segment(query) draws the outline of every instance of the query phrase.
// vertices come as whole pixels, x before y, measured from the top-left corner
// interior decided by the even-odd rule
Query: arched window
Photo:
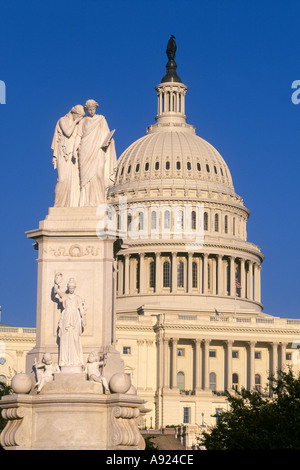
[[[187,170],[189,170],[190,172],[191,168],[191,163],[189,160],[187,163]]]
[[[149,265],[149,286],[150,288],[154,288],[155,286],[155,262],[152,260]]]
[[[127,171],[128,175],[131,171],[131,165],[129,165]]]
[[[199,162],[197,164],[197,169],[200,173],[201,169],[201,166]]]
[[[139,215],[139,225],[138,227],[139,231],[142,231],[144,227],[144,216],[143,212],[140,212]]]
[[[237,373],[233,373],[232,376],[232,388],[235,390],[239,389],[238,388],[238,375]]]
[[[229,216],[225,215],[224,222],[224,229],[225,233],[228,233],[228,217]]]
[[[170,211],[168,210],[167,209],[164,213],[164,228],[166,229],[170,229]]]
[[[213,372],[212,371],[209,375],[209,384],[210,390],[215,391],[216,391],[216,374]]]
[[[215,214],[215,232],[218,232],[219,230],[219,215],[217,214]]]
[[[180,209],[177,213],[177,229],[183,229],[183,211],[181,210]]]
[[[138,172],[140,168],[140,165],[139,162],[136,166],[136,167],[135,171]]]
[[[197,262],[193,261],[195,262],[192,262],[192,286],[193,288],[197,288],[198,286],[198,269]]]
[[[177,160],[176,165],[177,170],[180,170],[181,166],[181,164],[179,160],[178,162]]]
[[[170,287],[170,263],[169,261],[165,261],[163,264],[163,287]]]
[[[208,213],[206,212],[204,212],[204,230],[207,231],[208,229]]]
[[[159,163],[157,160],[155,163],[155,170],[158,170],[159,168]]]
[[[166,161],[166,170],[169,170],[170,168],[170,161]]]
[[[184,265],[183,261],[179,261],[177,264],[177,287],[184,287]]]
[[[255,374],[255,390],[259,392],[261,391],[261,378],[260,374]]]
[[[185,389],[185,378],[184,373],[180,371],[180,372],[177,373],[177,387],[180,389],[178,390],[184,391]]]
[[[132,215],[130,214],[128,214],[127,222],[128,228],[128,232],[132,230]]]
[[[196,211],[192,211],[191,214],[191,228],[192,230],[196,230]]]
[[[151,229],[156,229],[157,227],[156,222],[157,216],[156,211],[152,211],[151,214]]]
[[[145,171],[148,171],[149,169],[149,162],[146,162],[145,165]]]
[[[206,164],[206,169],[208,173],[210,172],[210,168],[208,164]]]

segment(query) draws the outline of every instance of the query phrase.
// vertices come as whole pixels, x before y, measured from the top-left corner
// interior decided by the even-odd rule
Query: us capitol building
[[[245,387],[263,390],[270,374],[287,366],[299,370],[297,344],[300,337],[300,320],[280,318],[264,313],[261,301],[261,274],[263,255],[259,247],[247,240],[247,223],[249,212],[240,196],[236,194],[229,168],[219,152],[209,143],[197,135],[194,126],[188,123],[185,111],[187,87],[178,76],[175,58],[176,45],[171,38],[167,49],[168,61],[165,75],[155,89],[157,94],[157,115],[154,123],[149,126],[145,135],[130,145],[119,158],[114,186],[110,188],[108,198],[122,243],[116,254],[115,269],[116,293],[116,347],[121,354],[125,364],[125,372],[131,376],[132,383],[150,411],[144,417],[144,426],[158,429],[168,426],[187,425],[199,430],[216,422],[215,414],[228,406],[223,391]],[[9,380],[10,371],[20,371],[24,368],[26,352],[33,347],[35,333],[29,329],[13,328],[0,324],[0,339],[6,346],[5,360],[0,363],[0,374],[3,380]]]

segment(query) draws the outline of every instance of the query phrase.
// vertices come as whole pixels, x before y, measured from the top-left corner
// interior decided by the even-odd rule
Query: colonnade
[[[158,363],[157,384],[157,388],[173,389],[177,389],[178,359],[177,351],[180,338],[168,338],[164,337],[157,340],[157,357]],[[191,368],[193,372],[193,393],[210,390],[210,360],[209,352],[212,341],[211,339],[200,339],[196,338],[192,340],[194,350],[193,359],[194,362]],[[266,382],[270,374],[275,374],[280,369],[285,367],[286,361],[286,343],[278,342],[268,342],[270,371],[265,381]],[[243,342],[244,346],[247,350],[247,358],[246,373],[247,383],[242,385],[252,390],[255,386],[255,351],[256,341],[249,340]],[[235,341],[225,339],[222,341],[225,352],[224,376],[221,380],[224,385],[224,389],[231,390],[233,386],[232,377],[233,372],[232,361],[232,349]]]
[[[203,253],[157,252],[155,253],[126,254],[118,258],[118,282],[117,291],[118,295],[143,294],[152,292],[158,294],[166,292],[179,293],[187,293],[238,297],[261,302],[261,267],[260,262],[245,258],[230,255]]]

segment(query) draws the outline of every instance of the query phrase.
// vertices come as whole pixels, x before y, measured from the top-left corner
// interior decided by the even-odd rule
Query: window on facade
[[[237,350],[233,350],[232,353],[232,358],[238,358],[239,356],[239,352]]]
[[[259,351],[255,351],[255,359],[261,359],[261,352]]]
[[[210,172],[210,168],[208,164],[206,164],[206,169],[208,173]]]
[[[135,171],[138,172],[140,168],[140,165],[139,162],[136,166],[136,167]]]
[[[167,209],[164,213],[164,228],[166,229],[170,229],[170,211],[168,210]]]
[[[148,171],[149,169],[149,162],[146,162],[145,165],[145,171]]]
[[[170,161],[166,161],[166,170],[169,170],[170,168]]]
[[[288,352],[287,354],[286,352],[286,360],[291,360],[292,358],[292,353]]]
[[[158,160],[155,164],[155,170],[158,170],[159,168],[159,164]]]
[[[223,175],[223,171],[221,167],[220,166],[220,170],[222,177]]]
[[[144,216],[143,212],[140,212],[139,215],[139,223],[138,227],[139,231],[143,230],[144,226]]]
[[[131,166],[130,164],[127,170],[128,175],[131,171]]]
[[[157,216],[156,211],[152,211],[151,214],[151,229],[156,229],[157,227],[156,222]]]
[[[219,230],[219,215],[217,214],[215,214],[215,232],[218,232]]]
[[[122,167],[121,171],[120,176],[122,176],[124,171],[124,167]]]
[[[183,287],[184,283],[184,265],[183,261],[179,261],[177,264],[177,287]]]
[[[182,357],[185,355],[185,349],[183,348],[178,348],[177,351],[177,356]]]
[[[155,262],[153,261],[151,261],[149,265],[149,286],[150,288],[154,288],[155,286]]]
[[[191,423],[191,408],[189,407],[184,407],[183,410],[183,422],[184,424],[188,424]]]
[[[187,164],[187,170],[191,170],[191,162],[188,161]]]
[[[163,287],[170,287],[170,263],[169,261],[165,261],[163,264]]]
[[[201,166],[199,162],[197,164],[197,169],[200,173],[201,169]]]
[[[177,213],[177,229],[183,229],[183,211],[181,210],[180,209]]]
[[[217,174],[217,170],[216,166],[214,166],[214,170],[215,174]]]
[[[195,262],[192,262],[192,288],[197,288],[198,286],[198,269],[197,262],[193,261]]]
[[[225,215],[224,222],[224,229],[225,233],[228,233],[228,217],[229,216]]]
[[[181,166],[181,164],[179,160],[178,162],[177,160],[176,165],[177,170],[180,170]]]
[[[184,391],[185,389],[185,380],[184,373],[182,372],[178,372],[177,375],[177,388],[178,386],[179,390]]]
[[[192,211],[191,214],[191,228],[192,230],[196,230],[196,211]]]
[[[213,372],[212,371],[209,375],[209,384],[210,390],[215,391],[216,391],[216,374]]]
[[[131,353],[131,347],[127,346],[123,346],[123,354],[126,355],[130,355]]]
[[[216,356],[216,350],[212,349],[210,350],[209,351],[209,357],[215,358]]]
[[[204,230],[207,231],[208,229],[208,213],[206,212],[204,212]]]
[[[183,261],[179,261],[177,264],[177,287],[184,287],[184,265]]]
[[[260,374],[255,374],[255,390],[259,392],[261,391],[261,378]]]
[[[232,388],[235,390],[239,389],[238,388],[238,375],[237,373],[233,373],[232,376]]]
[[[127,219],[128,231],[131,231],[132,229],[132,215],[130,214],[129,213]]]

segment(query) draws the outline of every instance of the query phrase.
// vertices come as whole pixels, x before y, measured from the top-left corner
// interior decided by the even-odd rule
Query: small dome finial
[[[171,35],[167,45],[166,53],[169,60],[166,66],[167,72],[165,76],[163,78],[161,82],[163,83],[166,82],[177,82],[181,83],[181,79],[180,78],[177,74],[177,65],[174,59],[175,59],[177,47],[175,40],[176,39],[174,35]]]

